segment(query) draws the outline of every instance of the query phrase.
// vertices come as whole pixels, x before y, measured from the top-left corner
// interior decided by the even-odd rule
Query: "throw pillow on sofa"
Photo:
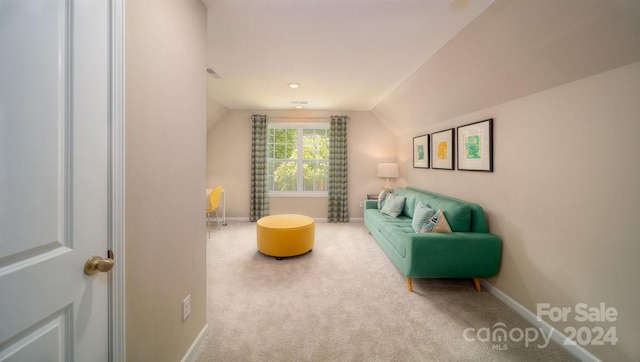
[[[422,201],[418,200],[416,203],[414,214],[412,220],[412,227],[416,233],[420,232],[422,226],[427,220],[431,218],[436,214],[436,210],[433,209],[423,203]]]
[[[391,193],[392,195],[392,190],[388,189],[384,189],[379,193],[378,198],[378,210],[381,210],[385,203],[387,198]]]
[[[426,221],[423,224],[420,230],[421,233],[435,232],[444,233],[448,233],[452,232],[444,214],[440,208],[436,214]]]
[[[403,210],[405,201],[405,197],[391,194],[387,196],[387,197],[383,207],[380,211],[382,213],[393,217],[397,217]]]

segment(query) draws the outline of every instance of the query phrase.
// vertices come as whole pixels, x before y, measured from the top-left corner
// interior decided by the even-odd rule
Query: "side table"
[[[367,200],[377,200],[379,195],[377,194],[367,194]]]

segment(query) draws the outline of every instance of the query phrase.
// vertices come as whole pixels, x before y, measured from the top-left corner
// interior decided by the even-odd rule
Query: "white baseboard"
[[[552,339],[561,346],[565,348],[569,352],[582,361],[602,362],[596,357],[580,345],[565,345],[564,342],[568,337],[560,331],[556,329],[543,320],[539,321],[536,315],[517,302],[499,289],[490,284],[486,280],[481,280],[482,286],[492,294],[536,327],[542,329],[546,335],[552,332]]]
[[[246,222],[249,222],[249,217],[226,217],[226,221]]]
[[[195,355],[196,351],[197,352],[204,341],[206,332],[208,328],[208,324],[205,324],[204,326],[191,345],[181,360],[181,362],[190,362],[194,361]]]

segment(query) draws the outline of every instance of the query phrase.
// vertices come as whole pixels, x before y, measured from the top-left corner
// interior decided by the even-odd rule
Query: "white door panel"
[[[94,254],[107,258],[108,236],[109,49],[109,2],[102,0],[0,0],[0,295],[0,361],[50,360],[55,361],[99,361],[108,359],[108,276],[105,272],[89,276],[83,273],[84,262]]]
[[[59,113],[62,109],[58,95],[60,88],[64,85],[61,78],[59,62],[59,39],[64,36],[65,29],[59,29],[63,17],[52,3],[38,7],[31,3],[20,7],[17,0],[7,1],[1,0],[0,7],[0,77],[2,85],[0,89],[0,120],[1,124],[0,143],[2,158],[2,205],[11,205],[11,208],[2,206],[0,257],[31,249],[46,240],[53,241],[58,240],[57,209],[44,205],[57,205],[59,184],[58,169],[59,130],[63,120]],[[35,228],[25,216],[32,215],[34,210],[45,211],[50,215]],[[33,44],[43,44],[39,48]],[[9,237],[13,242],[5,242]]]

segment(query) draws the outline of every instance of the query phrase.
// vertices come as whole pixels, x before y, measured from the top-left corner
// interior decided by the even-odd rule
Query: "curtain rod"
[[[280,116],[268,116],[269,119],[283,119],[302,120],[312,120],[316,119],[320,120],[320,119],[324,120],[332,118],[330,116],[320,117],[300,117]]]
[[[277,119],[331,119],[332,116],[316,117],[300,117],[282,116],[271,116],[267,115],[267,117]]]

